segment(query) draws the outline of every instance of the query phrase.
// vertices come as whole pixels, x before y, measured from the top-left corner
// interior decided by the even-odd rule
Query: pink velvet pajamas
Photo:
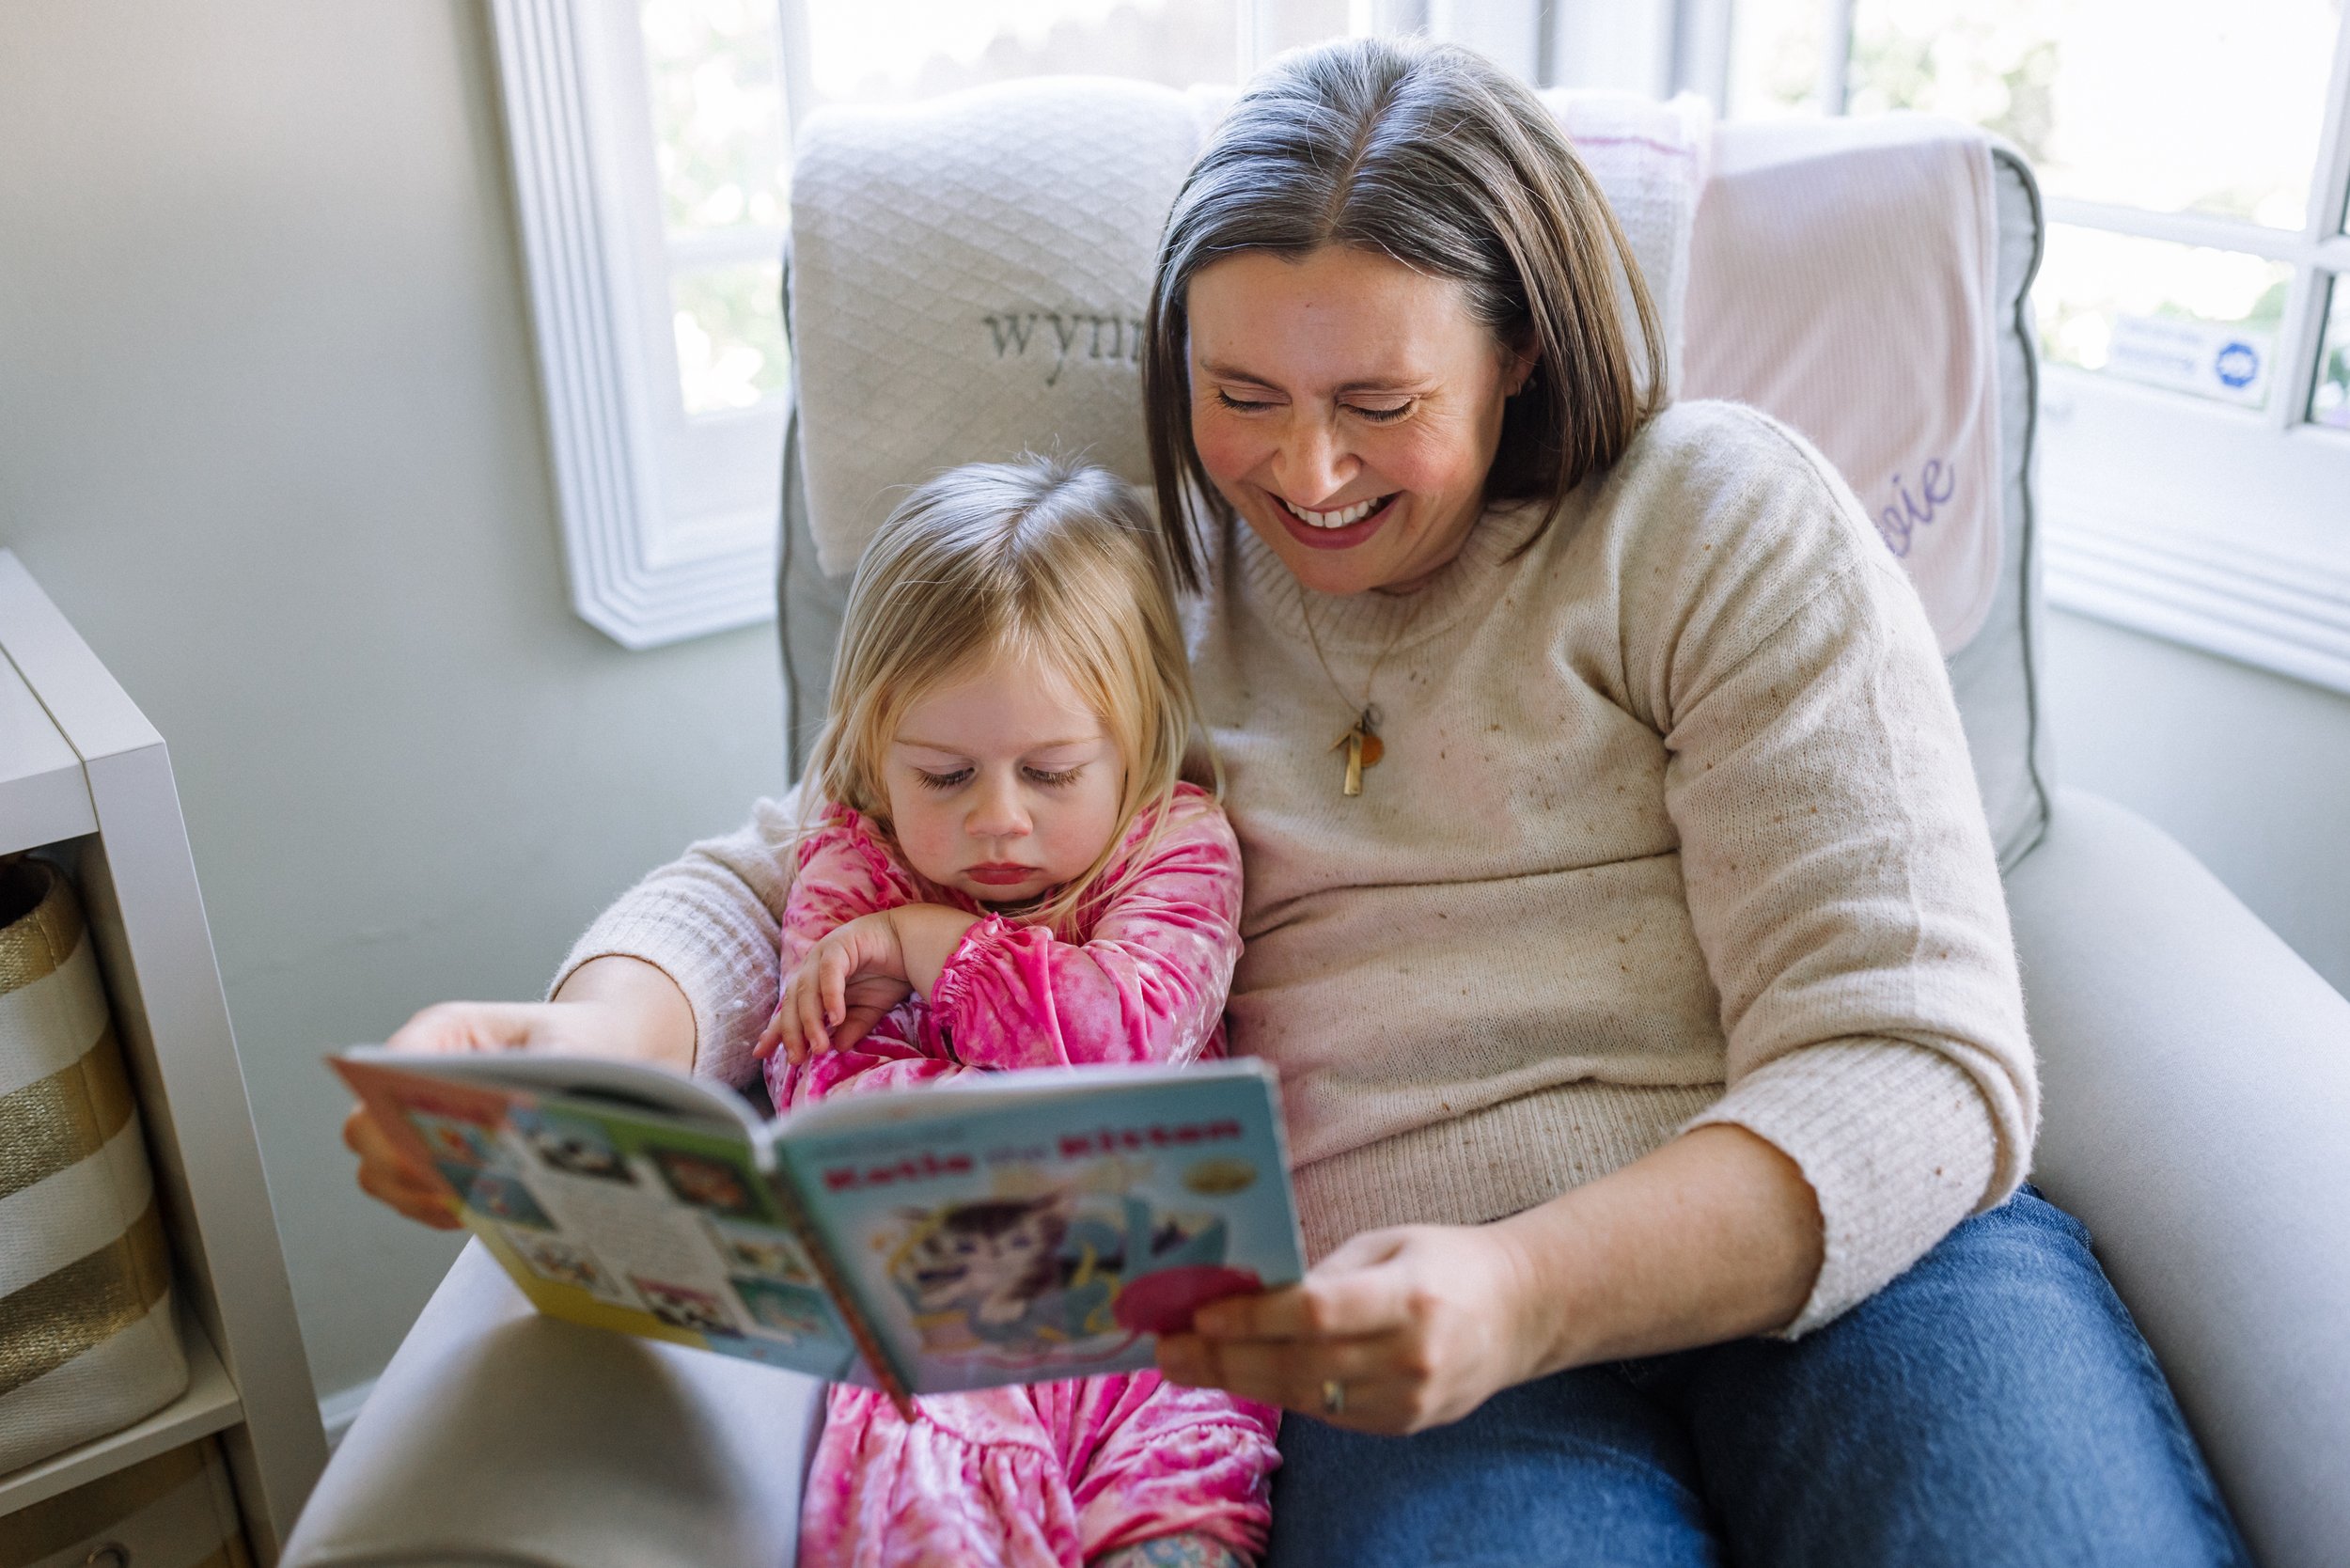
[[[1152,1371],[920,1398],[911,1424],[874,1391],[836,1385],[804,1498],[799,1560],[814,1568],[1072,1568],[1127,1544],[1183,1532],[1205,1534],[1253,1559],[1264,1544],[1277,1411],[1219,1392],[1166,1384]],[[1241,939],[1239,848],[1228,823],[1205,792],[1183,785],[1153,843],[1150,818],[1136,823],[1104,882],[1113,893],[1078,912],[1079,941],[990,913],[962,893],[926,883],[858,813],[834,808],[802,845],[781,927],[781,971],[788,977],[817,940],[850,918],[909,903],[936,903],[984,916],[952,953],[932,997],[911,997],[851,1049],[821,1053],[795,1069],[777,1055],[766,1068],[778,1109],[837,1093],[900,1087],[965,1072],[1086,1063],[1183,1062],[1224,1054],[1222,1010]]]

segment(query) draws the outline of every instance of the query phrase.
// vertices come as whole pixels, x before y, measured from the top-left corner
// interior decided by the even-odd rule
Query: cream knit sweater
[[[1959,1219],[2007,1196],[2028,1165],[2038,1104],[2002,891],[1949,684],[1918,600],[1841,481],[1799,437],[1733,404],[1684,403],[1668,410],[1530,545],[1534,510],[1491,511],[1454,562],[1414,596],[1309,594],[1242,525],[1211,541],[1211,591],[1190,613],[1193,657],[1247,873],[1243,953],[1229,1008],[1233,1046],[1279,1067],[1302,1215],[1313,1255],[1376,1225],[1495,1219],[1633,1161],[1695,1123],[1739,1123],[1790,1154],[1814,1187],[1825,1223],[1825,1264],[1794,1332],[1824,1323],[1904,1269]],[[663,966],[694,1001],[701,1071],[738,1079],[773,1000],[789,813],[767,801],[747,827],[653,873],[596,922],[564,966],[623,952]],[[1385,754],[1355,799],[1341,796],[1339,738],[1375,660]],[[1316,660],[1307,617],[1346,697]]]

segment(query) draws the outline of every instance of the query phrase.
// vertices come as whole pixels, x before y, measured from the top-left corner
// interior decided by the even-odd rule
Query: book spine
[[[902,1419],[911,1423],[916,1418],[912,1391],[893,1360],[826,1242],[812,1221],[787,1163],[772,1144],[768,1147],[770,1188],[790,1228],[816,1269],[829,1297],[850,1333],[863,1361]]]

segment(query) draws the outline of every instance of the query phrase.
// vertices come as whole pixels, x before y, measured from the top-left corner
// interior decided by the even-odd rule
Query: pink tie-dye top
[[[794,1070],[779,1056],[767,1062],[768,1082],[777,1109],[836,1092],[853,1082],[863,1090],[921,1081],[962,1067],[1002,1069],[1092,1063],[1177,1063],[1224,1055],[1223,1008],[1240,945],[1241,872],[1238,843],[1226,818],[1204,790],[1182,783],[1163,816],[1146,813],[1132,826],[1096,897],[1076,913],[1074,937],[1006,917],[916,873],[866,818],[847,808],[830,807],[798,848],[797,867],[781,921],[781,974],[790,976],[818,939],[851,919],[911,903],[944,905],[982,917],[949,956],[933,996],[910,997],[854,1050],[821,1053]]]
[[[770,1090],[779,1109],[835,1094],[909,1086],[966,1072],[1089,1063],[1182,1062],[1224,1055],[1223,1006],[1238,952],[1242,884],[1237,839],[1207,792],[1183,784],[1165,813],[1136,822],[1094,897],[1062,933],[1006,917],[917,875],[873,825],[852,809],[831,808],[798,846],[796,871],[781,921],[781,971],[787,978],[823,934],[860,916],[912,903],[940,904],[981,916],[951,954],[932,996],[911,996],[853,1047],[816,1054],[795,1068],[778,1055],[766,1063]],[[1264,1542],[1278,1411],[1217,1391],[1167,1385],[1145,1372],[920,1398],[911,1423],[873,1391],[836,1386],[804,1496],[799,1559],[809,1568],[1073,1568],[1127,1544],[1180,1534],[1207,1536],[1250,1560]]]

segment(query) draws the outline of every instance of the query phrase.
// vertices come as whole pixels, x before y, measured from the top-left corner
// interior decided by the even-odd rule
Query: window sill
[[[2350,494],[2350,437],[2302,424],[2277,429],[2278,409],[2239,411],[2052,366],[2042,380],[2039,463],[2044,592],[2053,604],[2339,692],[2350,693],[2350,536],[2341,498]],[[2278,388],[2271,396],[2298,400],[2297,389]]]
[[[2174,641],[2338,692],[2350,694],[2350,568],[2342,560],[2266,549],[2135,519],[2125,522],[2051,507],[2043,564],[2044,595],[2053,605]]]

